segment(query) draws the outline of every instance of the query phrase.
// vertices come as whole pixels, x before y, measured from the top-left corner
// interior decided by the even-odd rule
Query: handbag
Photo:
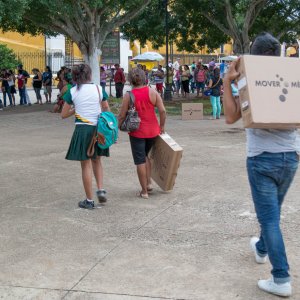
[[[212,93],[212,89],[217,86],[221,78],[219,78],[219,79],[215,85],[214,85],[210,88],[204,91],[204,95],[206,96],[210,96]]]
[[[86,152],[87,157],[92,158],[94,156],[96,143],[98,142],[98,123],[96,127],[95,125],[95,129],[90,143]],[[100,91],[98,86],[96,83],[96,86],[98,94],[99,99],[99,103],[101,106],[101,100]],[[99,118],[101,115],[100,113],[100,116],[98,117],[98,121],[99,123]]]
[[[128,91],[128,92],[130,96],[130,101],[129,108],[126,115],[125,119],[121,125],[120,126],[120,130],[123,131],[128,132],[132,132],[138,130],[140,125],[141,120],[139,116],[137,111],[135,109],[135,98],[134,94],[130,91]]]

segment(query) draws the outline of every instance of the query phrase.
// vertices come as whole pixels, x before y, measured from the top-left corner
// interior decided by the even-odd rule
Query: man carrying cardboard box
[[[247,141],[247,166],[248,176],[257,217],[261,228],[261,234],[259,238],[253,237],[249,243],[254,254],[257,263],[262,264],[266,262],[268,256],[272,266],[272,278],[267,280],[259,280],[258,283],[259,288],[267,292],[281,296],[291,296],[292,290],[289,272],[289,268],[283,239],[280,227],[280,218],[281,208],[284,198],[298,168],[300,148],[300,138],[296,129],[285,130],[275,129],[246,129]],[[233,124],[241,118],[241,109],[239,101],[233,97],[231,89],[231,82],[239,76],[238,69],[238,65],[239,61],[235,61],[231,65],[229,70],[224,79],[224,108],[227,124]],[[251,55],[280,56],[280,42],[268,33],[261,33],[254,41],[251,47]]]

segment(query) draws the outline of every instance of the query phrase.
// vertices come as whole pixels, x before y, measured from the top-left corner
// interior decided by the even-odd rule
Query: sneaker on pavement
[[[107,202],[106,193],[107,192],[103,189],[99,190],[96,192],[96,194],[98,198],[99,203],[103,203]]]
[[[267,262],[267,255],[262,257],[262,256],[259,255],[257,251],[256,244],[259,240],[260,239],[256,237],[252,237],[250,241],[250,246],[255,255],[255,259],[258,264],[263,264]]]
[[[86,199],[78,202],[78,206],[81,208],[88,209],[94,209],[94,201],[89,201]]]
[[[262,290],[269,293],[283,297],[288,297],[292,295],[292,289],[290,281],[282,284],[279,284],[275,283],[273,277],[271,278],[267,280],[259,280],[258,283],[258,287]]]

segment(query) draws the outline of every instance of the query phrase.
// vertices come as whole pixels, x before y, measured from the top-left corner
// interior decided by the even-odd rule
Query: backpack
[[[97,132],[97,138],[98,146],[102,149],[106,149],[108,148],[117,141],[118,137],[118,122],[116,118],[112,112],[102,112],[99,117],[98,121]]]
[[[205,80],[205,71],[203,70],[199,70],[197,74],[197,81],[200,82],[204,82]]]

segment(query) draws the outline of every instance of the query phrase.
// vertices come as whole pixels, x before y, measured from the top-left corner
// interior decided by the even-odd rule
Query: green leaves
[[[250,40],[258,33],[262,31],[268,31],[283,41],[289,42],[295,40],[300,33],[300,9],[299,0],[192,0],[174,0],[169,2],[170,18],[169,24],[170,30],[170,39],[174,40],[179,50],[184,50],[194,52],[198,52],[205,44],[210,49],[214,49],[227,42],[228,40],[233,39],[237,48],[235,50],[239,53],[248,52]],[[144,13],[121,28],[127,38],[131,40],[137,39],[144,45],[147,40],[158,46],[162,46],[164,42],[165,29],[163,9],[161,5],[162,1],[157,0],[153,0]]]
[[[13,51],[6,46],[7,45],[0,44],[0,69],[10,69],[14,70],[20,62],[16,57],[16,56]]]

